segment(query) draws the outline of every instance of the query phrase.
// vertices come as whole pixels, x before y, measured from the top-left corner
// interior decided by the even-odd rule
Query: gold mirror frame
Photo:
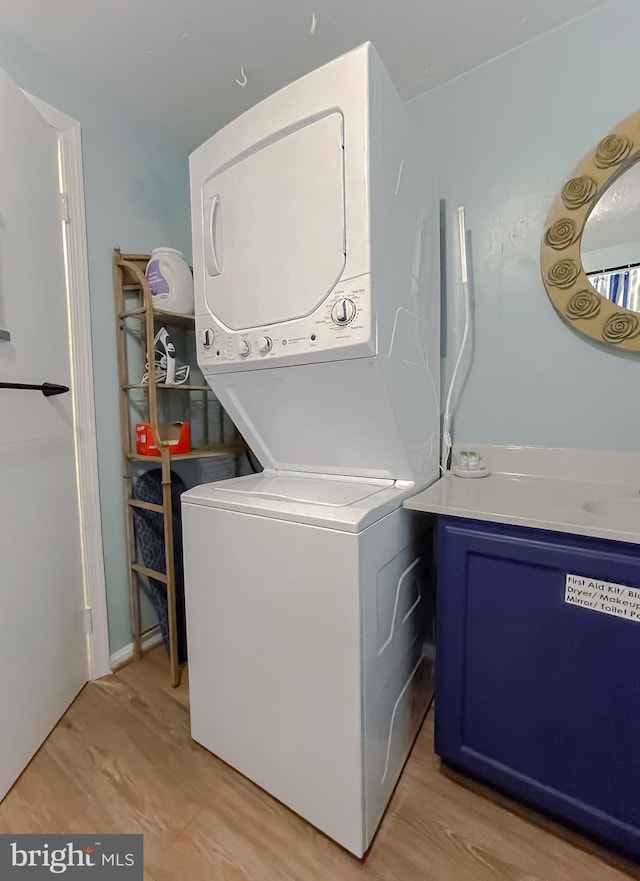
[[[592,150],[583,159],[564,186],[551,207],[545,226],[541,248],[541,267],[543,281],[548,295],[555,308],[565,321],[588,337],[621,349],[640,351],[640,313],[635,313],[618,306],[599,294],[591,284],[582,265],[580,246],[585,225],[599,198],[611,184],[640,158],[640,110],[625,119]]]

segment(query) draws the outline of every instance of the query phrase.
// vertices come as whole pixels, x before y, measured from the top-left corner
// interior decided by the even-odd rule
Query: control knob
[[[340,326],[344,326],[350,323],[356,315],[356,307],[354,302],[348,298],[339,298],[334,304],[331,311],[331,317],[334,323]]]
[[[273,344],[272,339],[266,336],[263,336],[258,341],[258,349],[261,354],[266,354],[270,352],[272,348]]]
[[[215,341],[215,330],[211,327],[206,327],[201,333],[201,341],[204,349],[210,349],[213,345]]]
[[[247,340],[244,339],[239,341],[238,348],[238,352],[240,356],[244,358],[248,357],[251,351],[250,345]]]

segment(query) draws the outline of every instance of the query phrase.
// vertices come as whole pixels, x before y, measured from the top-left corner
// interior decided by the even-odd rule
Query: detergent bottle
[[[160,247],[152,250],[150,259],[145,272],[152,296],[153,308],[159,310],[183,314],[193,314],[194,300],[193,279],[190,267],[185,260],[182,252],[176,249],[167,247]]]

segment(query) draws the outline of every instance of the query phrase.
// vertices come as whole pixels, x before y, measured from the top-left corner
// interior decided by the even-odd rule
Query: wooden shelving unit
[[[176,593],[172,520],[171,462],[192,459],[234,457],[237,471],[239,457],[248,447],[234,427],[231,439],[225,440],[224,410],[219,406],[218,442],[210,442],[208,406],[213,394],[207,384],[168,385],[156,381],[154,339],[158,326],[181,328],[185,334],[194,329],[194,316],[154,310],[151,293],[145,277],[145,269],[150,257],[144,254],[124,254],[116,248],[113,255],[114,287],[117,334],[117,353],[120,391],[120,415],[125,489],[131,620],[135,661],[140,659],[143,633],[141,629],[139,577],[151,577],[166,585],[168,610],[169,646],[172,686],[179,686],[181,675],[178,652]],[[186,453],[171,455],[167,441],[160,436],[159,427],[163,396],[187,394],[186,409],[190,412],[190,395],[200,395],[202,404],[204,444]],[[163,515],[166,573],[147,568],[137,560],[133,513],[135,508],[154,511]],[[162,472],[163,504],[158,505],[138,500],[132,497],[134,462],[160,465]],[[132,429],[132,408],[131,393],[135,390],[143,390],[145,394],[145,410],[160,457],[137,454]],[[129,359],[132,334],[127,334],[134,322],[139,322],[140,360],[148,365],[149,383],[133,382],[130,374]],[[192,358],[195,363],[195,344]]]

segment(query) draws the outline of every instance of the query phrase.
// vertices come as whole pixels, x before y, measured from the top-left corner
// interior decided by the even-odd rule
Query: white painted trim
[[[81,137],[80,123],[25,91],[24,93],[46,121],[60,132],[62,175],[68,196],[70,219],[66,224],[67,274],[71,352],[71,369],[83,569],[85,604],[92,609],[93,630],[87,637],[89,677],[95,679],[111,673],[109,650],[105,576],[99,491],[90,312],[88,265]]]
[[[134,656],[134,647],[133,642],[126,645],[110,656],[110,665],[112,672],[125,664],[132,660]],[[143,652],[151,649],[162,643],[162,635],[159,626],[156,626],[142,637],[141,644],[141,648]]]
[[[51,126],[62,132],[75,127],[80,128],[80,124],[76,120],[23,89],[20,89],[23,93]]]

